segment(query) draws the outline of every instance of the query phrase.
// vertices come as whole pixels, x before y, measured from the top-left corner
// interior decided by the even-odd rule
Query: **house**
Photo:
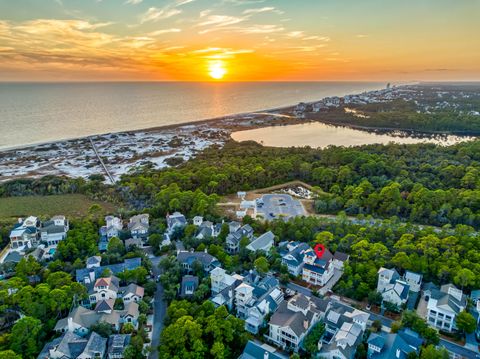
[[[133,301],[134,302],[138,302],[142,300],[144,296],[144,288],[136,284],[132,283],[125,287],[126,288],[121,288],[121,296],[124,303],[125,304],[126,304]]]
[[[338,251],[337,250],[333,256],[333,260],[332,263],[335,269],[339,270],[343,270],[344,264],[349,259],[349,255],[345,253]]]
[[[405,281],[409,286],[410,291],[418,293],[420,290],[422,282],[423,277],[421,274],[409,271],[406,271],[404,277]]]
[[[120,287],[118,278],[114,276],[103,278],[98,278],[95,282],[93,288],[89,292],[89,296],[90,304],[94,304],[102,300],[116,299],[119,288]]]
[[[65,216],[54,216],[48,221],[42,223],[40,230],[40,235],[41,241],[46,243],[48,247],[49,246],[56,246],[60,241],[65,239],[67,235],[69,228],[69,223]]]
[[[337,301],[330,302],[324,319],[325,327],[325,334],[318,344],[319,352],[320,357],[331,359],[353,359],[358,346],[362,341],[364,332],[366,328],[370,315],[364,312],[346,305]]]
[[[148,238],[149,228],[149,214],[140,214],[130,218],[128,228],[130,232],[133,239],[140,239],[145,240]]]
[[[294,247],[292,248],[286,253],[282,257],[282,264],[287,266],[289,273],[294,276],[301,275],[304,264],[304,253],[310,249],[310,246],[306,243],[295,243]]]
[[[113,216],[106,216],[105,219],[106,225],[101,227],[100,229],[100,233],[101,237],[105,237],[108,239],[115,237],[119,237],[119,233],[123,228],[123,224],[121,219],[117,217]]]
[[[480,313],[480,290],[473,290],[471,293],[470,298],[472,302],[477,313]],[[479,317],[480,319],[480,314]]]
[[[210,272],[211,288],[212,296],[210,299],[216,307],[223,305],[225,305],[229,310],[233,310],[234,295],[234,289],[244,281],[244,277],[237,274],[230,275],[226,273],[226,271],[220,267],[216,267]]]
[[[201,223],[198,227],[198,231],[196,235],[196,239],[214,238],[218,236],[219,232],[219,226],[214,225],[212,222],[208,221],[203,221],[203,218]],[[198,219],[197,222],[198,224]]]
[[[456,329],[456,316],[461,312],[466,309],[467,303],[466,297],[461,290],[457,288],[452,284],[446,284],[439,288],[429,284],[424,292],[424,297],[423,299],[427,301],[427,310],[426,319],[428,324],[438,329],[450,332]]]
[[[192,272],[194,263],[196,262],[200,263],[203,268],[205,272],[209,273],[212,270],[221,265],[217,258],[214,257],[208,253],[207,253],[205,249],[205,252],[196,252],[182,251],[178,251],[177,256],[177,260],[181,265],[184,270],[189,273]]]
[[[169,237],[173,234],[175,230],[185,227],[187,223],[187,221],[184,215],[178,212],[174,212],[172,215],[168,215],[166,216],[167,226],[167,233]]]
[[[82,306],[76,307],[69,313],[69,316],[58,321],[54,329],[56,332],[71,332],[81,336],[86,336],[88,333],[91,326],[101,322],[110,324],[115,331],[119,331],[122,324],[127,323],[132,323],[136,328],[138,323],[139,309],[137,302],[130,302],[126,304],[123,310],[117,310],[113,309],[114,302],[113,298],[108,300],[102,300],[97,303],[94,311],[83,307]]]
[[[23,251],[29,248],[36,247],[39,241],[39,235],[40,221],[35,216],[31,216],[22,221],[21,217],[10,233],[10,246],[12,250]]]
[[[235,254],[239,252],[240,246],[240,242],[243,238],[247,238],[250,242],[253,238],[253,228],[248,224],[240,227],[240,226],[235,225],[239,222],[231,222],[235,224],[233,226],[229,225],[229,229],[230,231],[226,238],[226,249],[227,253],[231,254]]]
[[[309,297],[299,293],[287,301],[283,301],[277,310],[272,316],[269,323],[269,331],[267,339],[271,342],[285,350],[289,350],[298,351],[305,337],[313,326],[319,322],[323,318],[328,305],[327,301],[314,297]]]
[[[261,280],[258,284],[254,285],[250,294],[247,290],[247,296],[241,296],[245,293],[243,285],[241,285],[235,289],[235,303],[237,311],[237,315],[241,318],[245,318],[245,329],[253,334],[257,334],[261,328],[265,325],[265,320],[267,316],[273,314],[284,300],[284,296],[277,279],[271,276],[267,276]]]
[[[110,336],[108,340],[107,359],[124,359],[124,352],[126,348],[129,344],[131,339],[131,334],[115,334]]]
[[[136,238],[129,238],[124,241],[125,245],[125,248],[129,249],[133,247],[142,248],[143,246],[143,242],[142,238],[138,237]],[[108,244],[107,242],[107,246],[108,248]]]
[[[274,348],[264,343],[257,342],[255,341],[249,340],[243,352],[238,359],[288,359],[289,357],[282,354]]]
[[[303,260],[304,264],[302,270],[302,279],[308,283],[319,286],[323,286],[334,276],[333,256],[327,248],[320,259],[311,247],[310,248],[304,252],[304,256]]]
[[[180,297],[185,298],[193,295],[199,284],[199,277],[190,275],[186,275],[182,277],[182,278],[180,290]]]
[[[88,269],[93,268],[100,267],[101,263],[101,256],[93,256],[88,258],[87,259],[86,264],[86,268]]]
[[[419,334],[409,329],[403,329],[395,333],[386,333],[382,332],[369,334],[370,335],[367,341],[368,347],[368,352],[367,356],[372,359],[407,358],[410,353],[415,353],[418,355],[423,342]]]
[[[133,270],[141,266],[141,258],[131,258],[125,259],[123,263],[121,263],[110,265],[100,266],[94,257],[87,258],[87,263],[95,263],[86,268],[76,270],[76,281],[80,283],[89,284],[94,283],[96,279],[100,277],[104,271],[108,270],[113,275],[115,275],[123,272],[126,270]]]
[[[274,234],[270,231],[268,231],[260,236],[256,239],[251,242],[246,248],[251,251],[262,251],[266,253],[268,253],[271,248],[273,247],[274,243]]]
[[[74,359],[76,358],[83,359],[104,358],[105,356],[107,345],[107,340],[94,332],[91,333],[88,339],[71,332],[66,332],[61,336],[46,344],[39,356],[36,358],[41,359]]]
[[[193,219],[193,224],[196,226],[201,226],[203,222],[203,217],[201,216],[195,216]]]
[[[383,301],[388,302],[400,307],[408,301],[409,291],[409,285],[403,280],[395,269],[388,269],[381,267],[378,272],[377,292],[382,295]]]

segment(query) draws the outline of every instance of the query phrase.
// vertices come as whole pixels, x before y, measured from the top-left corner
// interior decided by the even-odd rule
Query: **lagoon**
[[[309,146],[313,148],[325,148],[329,146],[343,146],[347,147],[374,144],[383,144],[394,143],[405,144],[432,143],[446,146],[475,139],[475,137],[467,136],[445,135],[441,134],[435,135],[430,135],[401,131],[387,132],[370,131],[338,126],[330,125],[318,122],[294,125],[280,126],[273,126],[250,130],[233,132],[231,136],[235,141],[255,141],[265,146],[280,147],[300,147]]]

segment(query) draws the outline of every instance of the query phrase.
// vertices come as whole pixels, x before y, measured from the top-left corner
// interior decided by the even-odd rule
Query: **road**
[[[163,298],[164,289],[161,283],[157,283],[157,288],[154,297],[154,319],[152,333],[152,344],[151,342],[152,351],[149,356],[149,359],[158,359],[158,354],[157,349],[159,344],[161,332],[163,328],[163,320],[166,314],[167,305]],[[150,258],[152,265],[152,270],[155,279],[162,273],[158,267],[159,262],[164,256],[160,257],[156,257]]]

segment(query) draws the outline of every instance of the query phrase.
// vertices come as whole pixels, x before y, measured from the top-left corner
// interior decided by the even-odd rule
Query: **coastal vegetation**
[[[111,212],[115,209],[112,204],[105,202],[93,200],[82,194],[64,194],[60,195],[32,196],[33,195],[18,197],[0,197],[0,218],[11,218],[24,217],[34,213],[39,213],[47,217],[53,216],[61,213],[70,218],[75,217],[79,217],[87,215],[90,209],[94,205],[99,206],[101,211],[105,213]]]

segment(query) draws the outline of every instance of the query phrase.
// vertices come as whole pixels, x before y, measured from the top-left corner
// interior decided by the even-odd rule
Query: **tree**
[[[462,268],[464,269],[459,270],[457,274],[454,278],[454,283],[457,285],[461,286],[462,291],[464,287],[469,286],[475,284],[475,274],[470,270],[466,268]]]
[[[304,341],[304,346],[307,352],[312,355],[312,358],[318,351],[318,343],[319,341],[322,337],[325,331],[325,327],[324,323],[320,322],[321,323],[318,323],[314,326],[306,337]]]
[[[257,271],[262,275],[266,274],[269,270],[269,265],[268,261],[265,257],[261,256],[254,261],[254,266]]]
[[[124,323],[122,327],[121,332],[124,334],[130,334],[134,332],[135,330],[135,328],[133,324],[131,323]]]
[[[22,359],[22,356],[19,355],[14,352],[15,351],[10,350],[6,350],[4,351],[0,351],[0,359]]]
[[[466,311],[462,311],[462,312],[458,314],[456,318],[456,322],[457,328],[461,331],[465,333],[472,333],[475,331],[476,327],[476,321],[474,317],[469,313]]]
[[[21,319],[13,326],[10,341],[10,349],[25,358],[34,358],[38,353],[40,348],[39,338],[42,331],[42,324],[40,320],[26,316]]]
[[[445,348],[439,349],[438,349],[433,345],[430,344],[422,349],[420,356],[420,359],[448,359],[449,355],[446,349]]]
[[[105,338],[107,338],[114,333],[111,325],[107,323],[103,322],[99,322],[91,326],[90,330],[94,331],[101,336]]]

